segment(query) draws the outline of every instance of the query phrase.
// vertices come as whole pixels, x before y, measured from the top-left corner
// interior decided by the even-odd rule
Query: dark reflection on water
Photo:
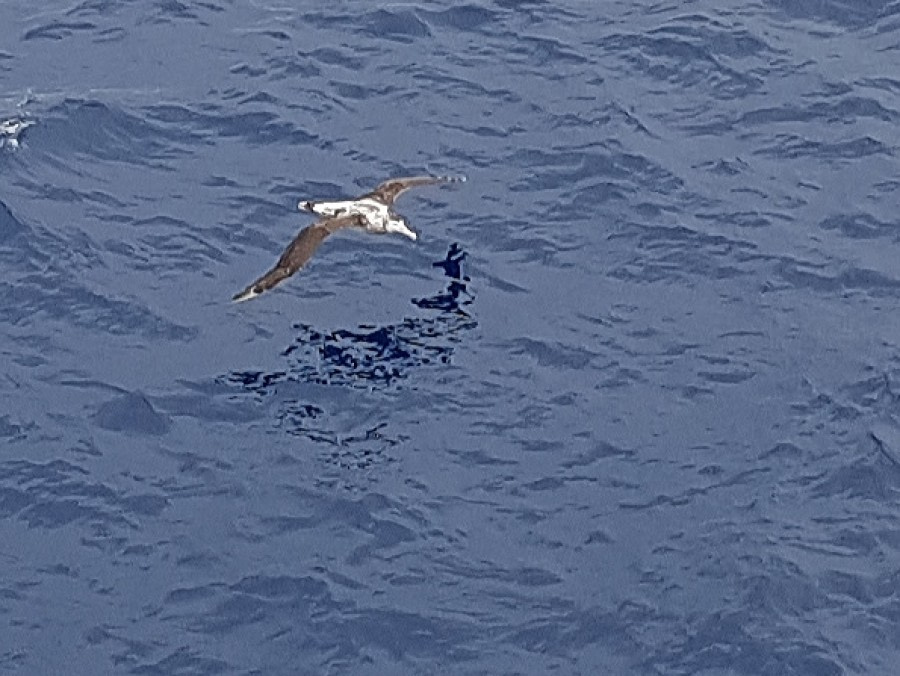
[[[302,323],[295,324],[296,338],[282,353],[287,362],[286,368],[273,371],[234,371],[218,381],[241,392],[237,399],[250,394],[258,406],[272,406],[271,424],[281,432],[312,442],[312,447],[285,448],[278,461],[289,464],[304,461],[312,448],[332,467],[363,471],[392,458],[387,453],[407,438],[390,419],[390,406],[382,412],[382,405],[357,399],[345,400],[340,393],[398,392],[401,383],[422,374],[423,370],[449,364],[465,333],[477,327],[477,321],[469,314],[475,297],[469,289],[470,278],[462,270],[467,253],[453,243],[444,259],[432,264],[442,269],[449,281],[443,289],[433,295],[410,300],[414,305],[428,313],[381,326],[361,325],[354,329],[326,330]],[[348,408],[355,413],[349,423],[340,418]],[[342,486],[352,486],[355,480],[335,477]]]
[[[297,323],[292,327],[298,331],[296,340],[282,352],[289,365],[284,371],[268,372],[234,372],[227,377],[228,381],[252,392],[263,393],[286,380],[328,385],[339,385],[353,387],[388,387],[408,377],[422,367],[449,363],[460,338],[459,333],[475,328],[477,323],[466,310],[475,300],[468,289],[469,277],[463,274],[462,266],[466,254],[455,242],[447,252],[446,259],[432,264],[443,269],[450,281],[443,290],[432,296],[411,300],[416,307],[435,312],[432,316],[407,317],[396,323],[381,326],[361,325],[355,329],[323,330],[304,323]]]
[[[463,308],[474,300],[467,287],[467,283],[471,280],[462,273],[462,264],[467,255],[455,242],[449,250],[446,257],[443,261],[434,262],[432,266],[443,268],[446,276],[450,277],[451,281],[445,292],[430,297],[413,300],[414,304],[423,309],[435,309],[465,317],[469,316]]]

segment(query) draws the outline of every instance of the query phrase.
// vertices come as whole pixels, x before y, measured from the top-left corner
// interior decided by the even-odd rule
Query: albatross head
[[[395,217],[385,222],[385,232],[401,234],[415,241],[417,238],[417,233],[410,228],[404,218],[400,217]]]
[[[330,217],[338,215],[344,210],[336,208],[335,203],[308,201],[303,201],[298,204],[299,210],[311,212],[323,216]]]

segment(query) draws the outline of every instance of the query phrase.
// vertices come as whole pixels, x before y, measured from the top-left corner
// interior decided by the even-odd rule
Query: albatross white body
[[[401,234],[413,240],[417,240],[417,234],[411,230],[405,220],[392,212],[389,205],[372,198],[364,198],[355,200],[327,202],[323,201],[319,202],[306,201],[299,203],[298,208],[303,211],[309,211],[327,217],[335,217],[349,215],[358,215],[364,218],[366,222],[365,228],[368,232],[385,234],[390,233]]]

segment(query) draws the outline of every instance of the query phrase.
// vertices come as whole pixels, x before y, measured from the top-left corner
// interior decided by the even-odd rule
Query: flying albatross
[[[293,275],[305,265],[328,236],[344,228],[358,228],[376,234],[397,233],[416,241],[417,235],[409,226],[405,219],[393,210],[393,203],[401,194],[410,188],[434,184],[465,181],[465,177],[421,176],[386,180],[371,191],[354,200],[328,202],[324,201],[305,201],[299,203],[298,208],[323,216],[320,220],[302,230],[288,246],[272,269],[233,297],[234,303],[251,299],[272,288]]]

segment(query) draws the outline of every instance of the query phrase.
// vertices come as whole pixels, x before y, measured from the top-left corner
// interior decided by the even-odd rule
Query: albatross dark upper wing
[[[465,177],[439,176],[418,176],[416,177],[410,177],[390,179],[378,185],[374,190],[362,197],[370,197],[389,205],[393,203],[400,194],[411,188],[421,186],[441,183],[460,182],[465,181]]]
[[[232,300],[238,302],[249,300],[274,287],[294,274],[305,265],[314,254],[324,240],[332,233],[342,228],[364,225],[364,219],[358,215],[349,215],[324,219],[305,228],[300,232],[285,250],[273,268],[242,291],[234,296]]]

